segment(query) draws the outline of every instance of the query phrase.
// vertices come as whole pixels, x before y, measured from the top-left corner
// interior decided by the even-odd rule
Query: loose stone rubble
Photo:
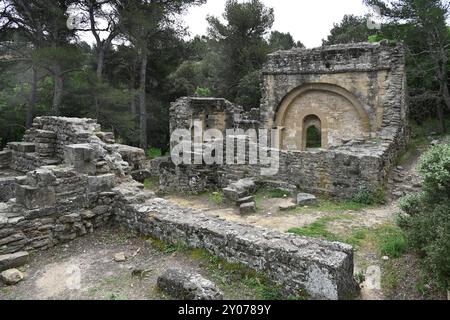
[[[160,289],[164,292],[175,298],[183,300],[223,300],[223,293],[219,290],[215,284],[201,276],[200,274],[178,269],[169,269],[158,277],[157,284]]]
[[[7,285],[12,285],[16,284],[24,279],[24,277],[23,273],[16,269],[10,269],[0,273],[0,280]]]
[[[145,167],[140,149],[128,148],[115,144],[110,134],[102,133],[94,120],[49,117],[35,118],[33,126],[25,135],[25,143],[10,143],[7,150],[12,154],[8,169],[21,173],[15,179],[15,196],[0,204],[0,267],[10,269],[26,263],[27,254],[21,251],[43,250],[87,234],[108,223],[120,224],[142,235],[150,236],[172,244],[183,243],[193,248],[202,248],[229,261],[242,263],[256,270],[266,272],[271,279],[285,288],[287,294],[298,294],[300,290],[305,291],[313,298],[330,299],[342,299],[354,294],[356,287],[353,277],[353,250],[351,246],[290,235],[220,219],[202,212],[181,208],[171,202],[157,198],[154,193],[144,189],[143,185],[131,179],[134,169],[140,170]],[[245,188],[253,189],[253,183],[244,183]],[[124,158],[134,163],[130,165]]]

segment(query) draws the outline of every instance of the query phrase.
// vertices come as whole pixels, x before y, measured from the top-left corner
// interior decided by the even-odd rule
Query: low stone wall
[[[113,206],[115,193],[109,192],[115,184],[115,175],[89,176],[79,173],[68,167],[46,167],[30,172],[25,176],[16,179],[16,199],[7,203],[0,203],[0,255],[26,250],[42,250],[93,232],[94,228],[100,227],[109,221],[113,214]]]
[[[15,194],[15,177],[7,177],[3,178],[0,178],[0,202],[6,202],[10,199],[14,198]]]
[[[385,178],[397,156],[397,150],[391,145],[387,143],[367,143],[363,145],[348,146],[330,150],[290,151],[280,151],[280,166],[277,174],[270,176],[261,176],[262,165],[182,165],[176,166],[169,160],[160,166],[161,186],[162,191],[171,191],[200,193],[211,189],[227,187],[230,183],[245,178],[254,178],[259,181],[272,180],[284,182],[293,185],[306,192],[329,195],[344,198],[351,198],[362,187],[374,192],[383,187]],[[248,156],[248,144],[246,151]]]
[[[190,247],[204,249],[231,262],[241,263],[255,270],[266,272],[271,279],[285,288],[288,294],[308,293],[312,298],[325,299],[343,299],[351,297],[357,288],[353,278],[353,250],[351,246],[339,243],[335,243],[291,235],[249,225],[226,221],[206,214],[188,209],[183,209],[174,204],[162,199],[153,198],[153,194],[122,187],[115,190],[118,194],[115,206],[116,221],[141,234],[153,237],[169,243],[176,244],[182,243]]]
[[[9,150],[2,150],[4,151],[0,151],[0,170],[2,170],[10,168],[10,166],[12,159],[12,152]]]

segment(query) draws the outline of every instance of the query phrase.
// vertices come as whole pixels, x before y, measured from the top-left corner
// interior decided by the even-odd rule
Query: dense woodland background
[[[261,74],[260,70],[268,53],[303,46],[300,41],[296,42],[290,34],[271,30],[275,18],[273,10],[258,0],[243,2],[228,0],[222,17],[207,17],[208,35],[187,40],[189,31],[182,23],[182,17],[188,7],[204,4],[204,0],[0,0],[0,148],[10,141],[20,140],[24,131],[32,122],[33,117],[41,115],[56,115],[97,118],[106,130],[111,129],[122,142],[147,149],[151,147],[168,151],[168,110],[170,103],[181,96],[211,96],[224,97],[249,109],[259,106]],[[408,77],[412,119],[420,124],[430,118],[439,119],[432,123],[436,132],[445,131],[445,118],[450,113],[449,72],[450,30],[446,23],[449,11],[448,4],[437,0],[397,0],[363,0],[368,5],[379,5],[385,18],[382,30],[370,30],[367,25],[367,17],[345,16],[342,21],[334,26],[324,44],[388,40],[405,42],[408,48]],[[67,26],[68,17],[77,17],[71,28]],[[94,46],[86,43],[87,35],[95,40]]]

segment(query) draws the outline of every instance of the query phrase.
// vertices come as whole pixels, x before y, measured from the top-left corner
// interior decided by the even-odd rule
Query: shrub
[[[384,204],[385,202],[385,194],[384,189],[380,189],[375,192],[371,191],[362,185],[358,190],[356,194],[352,197],[352,201],[356,203],[371,206],[371,205],[380,204]]]
[[[162,152],[161,149],[152,147],[147,150],[147,158],[151,160],[162,156]]]
[[[450,289],[450,145],[439,145],[432,148],[421,158],[420,170],[423,180],[423,192],[418,194],[410,195],[402,199],[400,203],[400,207],[405,214],[400,216],[399,225],[406,233],[409,244],[422,255],[424,262],[424,268],[442,289]]]
[[[211,97],[212,94],[210,89],[207,88],[197,87],[194,94],[197,97]]]
[[[382,255],[388,256],[392,258],[398,258],[402,256],[406,252],[407,246],[407,240],[404,232],[400,228],[393,226],[387,226],[381,228],[376,232],[379,243],[379,248]]]

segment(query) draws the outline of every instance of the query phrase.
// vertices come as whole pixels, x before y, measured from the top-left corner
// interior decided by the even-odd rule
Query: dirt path
[[[105,228],[97,230],[95,234],[74,240],[70,244],[59,246],[47,251],[32,254],[29,265],[20,269],[25,275],[25,280],[14,286],[0,286],[0,300],[123,300],[139,300],[170,299],[156,288],[157,277],[170,267],[178,267],[184,269],[190,269],[200,273],[209,279],[213,279],[223,291],[226,299],[254,299],[256,294],[252,290],[237,283],[225,284],[216,281],[213,274],[204,266],[202,262],[182,253],[164,253],[153,246],[149,241],[145,241],[117,228]],[[114,261],[114,255],[123,251],[129,257],[127,261],[121,263]],[[138,276],[142,271],[146,271],[144,277]]]

